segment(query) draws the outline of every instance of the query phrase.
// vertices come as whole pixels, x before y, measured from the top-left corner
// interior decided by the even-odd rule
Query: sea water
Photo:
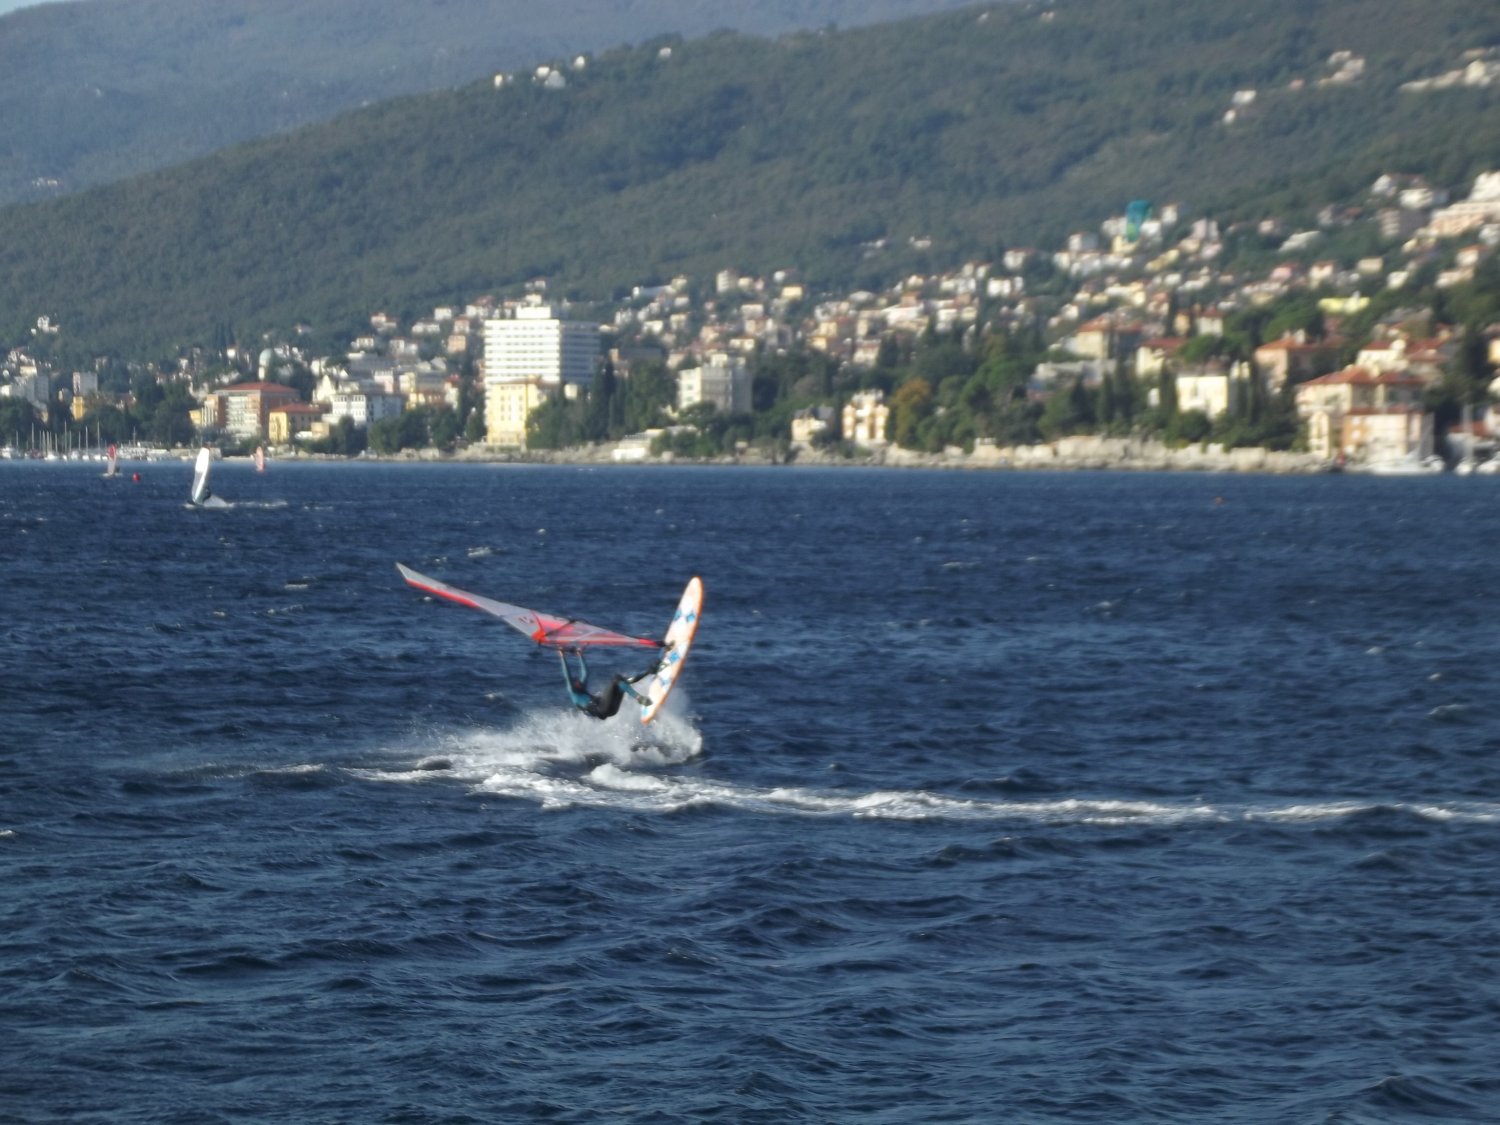
[[[128,465],[118,481],[82,465],[0,464],[0,1120],[32,1122],[1005,1122],[1494,1120],[1500,1115],[1500,616],[1495,589],[1500,483],[1486,478],[1317,478],[790,469],[272,464],[263,475],[232,461],[215,471],[222,511],[185,511],[189,465]],[[497,620],[406,587],[397,560],[460,588],[629,632],[660,635],[686,579],[701,574],[708,592],[698,640],[666,718],[643,730],[630,711],[602,724],[568,709],[557,660]],[[642,670],[638,653],[595,654],[595,675]]]

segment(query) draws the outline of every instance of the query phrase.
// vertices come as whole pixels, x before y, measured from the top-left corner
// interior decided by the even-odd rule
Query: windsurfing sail
[[[212,450],[205,445],[199,452],[196,462],[194,477],[190,499],[193,504],[201,505],[211,494],[209,487],[209,480],[212,462]]]
[[[675,611],[663,642],[665,653],[646,686],[646,702],[642,704],[641,719],[642,724],[650,723],[665,703],[683,669],[686,657],[696,633],[701,612],[703,596],[703,585],[700,578],[695,576],[688,583]]]
[[[264,472],[266,465],[266,458],[265,451],[263,446],[257,446],[254,453],[254,461],[256,472]]]
[[[106,460],[107,464],[106,470],[103,476],[111,478],[116,477],[119,471],[117,461],[117,449],[114,444],[110,444],[107,448]]]
[[[627,635],[602,628],[577,618],[563,618],[488,598],[456,588],[397,563],[398,572],[408,584],[426,593],[491,614],[530,638],[539,645],[562,650],[609,646],[659,648],[662,644],[654,639]]]

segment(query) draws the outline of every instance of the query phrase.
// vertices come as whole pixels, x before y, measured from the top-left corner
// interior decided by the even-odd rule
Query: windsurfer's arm
[[[567,653],[558,648],[558,660],[562,660],[562,681],[567,689],[567,698],[573,701],[573,706],[587,706],[595,700],[588,692],[588,664],[583,663],[583,652],[576,652],[579,671],[576,676],[567,662]],[[584,689],[579,692],[579,686]]]

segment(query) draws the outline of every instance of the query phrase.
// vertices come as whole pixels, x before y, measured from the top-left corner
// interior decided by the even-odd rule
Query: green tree
[[[1257,344],[1278,339],[1289,334],[1301,332],[1309,339],[1322,339],[1325,333],[1324,318],[1316,296],[1311,294],[1300,294],[1281,303],[1274,313],[1264,324]]]
[[[1114,374],[1106,369],[1102,377],[1098,393],[1098,403],[1096,415],[1101,426],[1107,430],[1113,427],[1120,417],[1121,409]]]
[[[1191,337],[1179,348],[1174,359],[1177,364],[1186,365],[1198,364],[1224,353],[1228,349],[1224,337],[1208,334]]]
[[[483,384],[466,378],[461,385],[460,410],[465,441],[474,444],[483,443],[487,434],[487,424],[485,416],[485,397]]]
[[[635,433],[663,424],[665,410],[676,402],[676,381],[663,362],[653,361],[633,365],[629,378],[625,380],[625,401],[623,420],[626,433]]]
[[[376,454],[389,455],[396,453],[402,448],[401,439],[401,420],[397,418],[384,418],[371,424],[368,431],[368,448]]]
[[[339,456],[354,457],[365,451],[368,441],[368,434],[364,428],[356,426],[351,418],[346,416],[340,418],[331,428],[327,438],[315,444],[313,451]]]
[[[190,414],[197,405],[185,383],[173,381],[159,388],[154,403],[142,417],[143,423],[142,430],[148,439],[158,444],[173,447],[189,444],[196,438]]]
[[[934,386],[951,376],[967,377],[976,370],[978,360],[963,347],[962,330],[956,329],[946,334],[937,332],[930,323],[913,358],[913,366],[917,374]]]
[[[311,401],[316,385],[316,381],[310,369],[303,364],[298,363],[291,365],[291,369],[280,377],[279,381],[297,390],[301,401],[305,403]]]
[[[930,415],[933,405],[933,391],[930,383],[924,378],[917,377],[909,380],[896,389],[890,400],[890,426],[891,440],[903,448],[920,448],[918,428],[920,423]]]
[[[1162,427],[1168,426],[1178,413],[1178,400],[1175,373],[1169,367],[1164,367],[1158,377],[1158,425]]]
[[[429,446],[444,451],[450,451],[455,447],[460,431],[459,414],[451,407],[445,404],[429,412],[427,425]]]
[[[0,445],[13,444],[18,448],[23,448],[29,440],[29,436],[33,428],[39,425],[38,415],[30,402],[23,399],[5,397],[0,399]]]
[[[1090,431],[1097,421],[1094,408],[1095,395],[1088,388],[1082,376],[1076,376],[1066,388],[1056,389],[1048,398],[1038,425],[1043,436],[1050,440],[1061,436]]]
[[[531,412],[527,419],[526,445],[528,449],[564,449],[582,444],[584,440],[584,404],[576,400],[570,400],[557,396],[544,402]]]
[[[1200,410],[1193,409],[1176,413],[1167,423],[1164,436],[1168,444],[1189,444],[1205,440],[1212,432],[1212,423],[1206,414]]]
[[[602,441],[612,437],[621,437],[624,433],[612,433],[612,423],[616,413],[615,398],[620,392],[619,383],[612,361],[607,359],[590,390],[583,425],[583,433],[586,440],[593,442]]]
[[[95,405],[84,416],[83,423],[86,428],[96,428],[102,440],[109,442],[120,442],[129,440],[133,426],[132,419],[124,410],[112,403],[100,403]]]

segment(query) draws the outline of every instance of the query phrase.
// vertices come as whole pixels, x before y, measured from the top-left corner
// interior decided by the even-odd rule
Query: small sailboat
[[[260,445],[255,448],[254,457],[255,471],[264,473],[266,466],[266,457],[264,447]]]
[[[1466,403],[1462,409],[1462,423],[1461,428],[1464,436],[1463,453],[1453,467],[1454,473],[1458,475],[1471,475],[1479,465],[1475,454],[1476,436],[1470,406]]]
[[[102,475],[103,479],[117,479],[120,475],[117,459],[117,447],[112,443],[107,447],[106,458],[106,469]]]

